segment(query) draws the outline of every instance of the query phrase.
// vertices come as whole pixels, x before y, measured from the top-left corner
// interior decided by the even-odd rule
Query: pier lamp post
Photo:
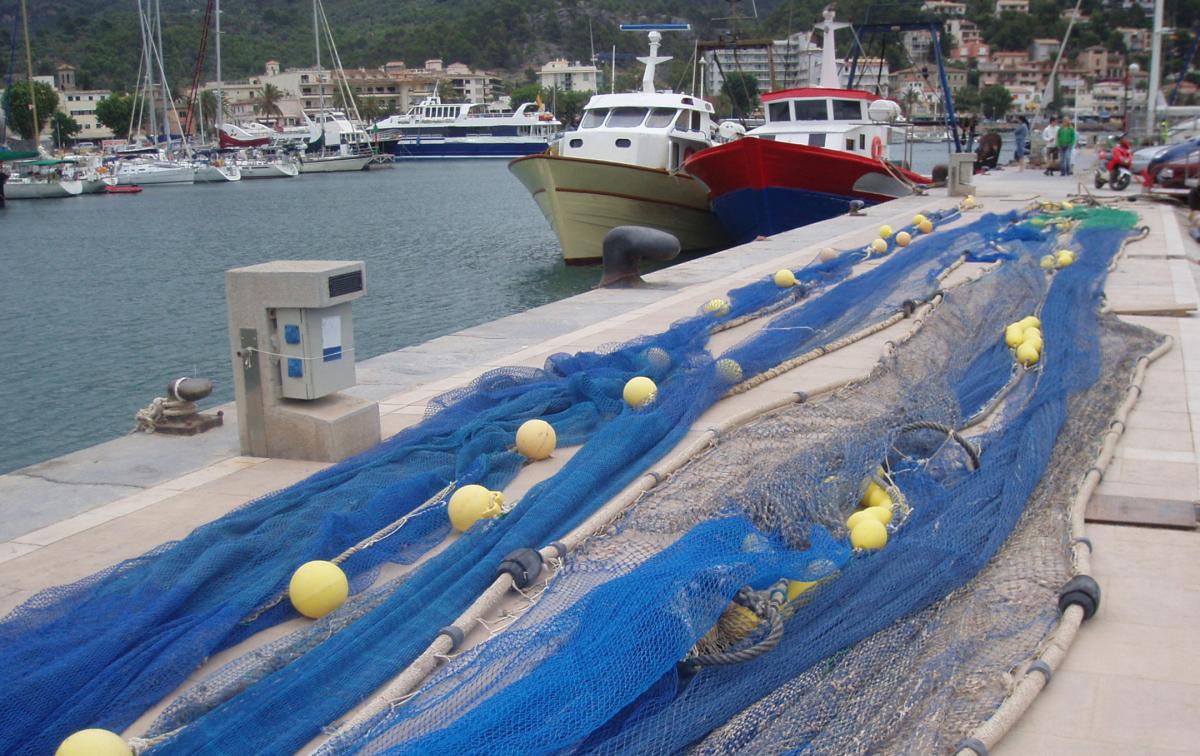
[[[1123,130],[1127,139],[1130,135],[1129,128],[1129,92],[1132,79],[1139,71],[1139,65],[1136,63],[1130,63],[1127,67],[1126,74],[1124,78],[1123,113]]]

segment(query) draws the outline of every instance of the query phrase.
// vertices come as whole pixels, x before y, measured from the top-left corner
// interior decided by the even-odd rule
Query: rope
[[[971,462],[973,470],[979,470],[980,464],[979,451],[956,430],[949,426],[933,421],[915,421],[900,427],[899,434],[920,430],[929,430],[944,433],[949,439],[953,440],[963,448]]]
[[[441,501],[457,485],[457,481],[452,481],[420,505],[378,531],[343,551],[338,555],[329,560],[332,564],[340,564],[353,555],[385,539],[401,529],[410,519],[422,513]],[[239,624],[248,625],[252,623],[265,613],[279,604],[288,597],[288,590],[284,589],[249,615],[241,620]]]
[[[175,400],[163,397],[157,397],[146,407],[137,411],[135,415],[136,426],[132,432],[154,433],[160,421],[167,418],[192,416],[197,413],[196,403],[189,401]]]
[[[696,667],[729,665],[749,661],[770,651],[777,645],[782,637],[784,629],[783,621],[779,611],[778,599],[768,599],[747,586],[742,588],[734,599],[734,603],[745,607],[761,618],[760,626],[765,622],[769,628],[768,634],[760,641],[744,649],[691,656],[685,662]]]

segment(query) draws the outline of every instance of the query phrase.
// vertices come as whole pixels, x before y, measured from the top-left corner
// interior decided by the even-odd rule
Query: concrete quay
[[[1200,617],[1200,534],[1193,530],[1092,523],[1087,532],[1094,544],[1093,573],[1104,591],[1101,611],[1085,625],[1052,682],[993,754],[1192,753],[1200,739],[1200,639],[1189,626]],[[225,407],[226,427],[194,438],[131,435],[0,477],[0,615],[45,588],[71,582],[173,539],[247,502],[302,480],[325,464],[239,456],[233,408]],[[868,243],[880,224],[903,225],[916,213],[954,205],[941,191],[912,197],[715,254],[647,275],[645,287],[594,291],[361,362],[354,395],[379,401],[384,438],[422,420],[430,398],[468,383],[486,370],[504,366],[541,366],[552,353],[587,350],[667,328],[671,322],[694,313],[705,301],[780,269],[804,265],[825,245],[843,248]],[[1175,337],[1175,347],[1150,367],[1142,395],[1092,506],[1099,510],[1106,501],[1160,501],[1193,508],[1200,497],[1200,319],[1196,314],[1199,247],[1188,238],[1181,209],[1140,200],[1129,205],[1150,229],[1149,238],[1130,247],[1107,282],[1108,303],[1117,311],[1157,312],[1126,318]],[[912,327],[903,322],[716,405],[699,419],[677,450],[687,448],[711,425],[794,392],[868,375],[887,343]],[[979,200],[989,212],[1019,208],[1032,199],[1062,199],[1090,177],[1085,166],[1076,178],[1046,177],[1038,171],[1009,169],[977,179]],[[504,492],[510,502],[561,468],[576,450],[562,448],[549,461],[527,466]],[[186,684],[191,684],[231,658],[303,625],[294,619],[210,659]],[[721,351],[764,325],[754,321],[714,336],[712,350]],[[151,711],[124,734],[138,736],[157,712]],[[966,265],[949,282],[978,273],[977,266]],[[384,569],[380,581],[412,568]]]

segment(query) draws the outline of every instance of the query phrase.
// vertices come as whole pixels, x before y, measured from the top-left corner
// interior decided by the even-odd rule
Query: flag
[[[539,92],[535,101],[539,112],[544,110],[544,104]]]

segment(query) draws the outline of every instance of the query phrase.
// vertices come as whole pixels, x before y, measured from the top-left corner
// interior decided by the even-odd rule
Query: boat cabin
[[[887,157],[887,149],[893,128],[890,124],[901,114],[897,103],[860,90],[813,87],[783,90],[762,95],[766,121],[764,125],[750,131],[748,135],[766,139],[848,152],[872,158]]]
[[[715,129],[712,104],[694,96],[667,92],[594,95],[586,106],[577,130],[563,134],[559,148],[560,156],[637,165],[642,167],[672,171],[680,169],[685,158],[711,144]]]
[[[534,103],[523,103],[514,111],[509,109],[491,110],[483,103],[442,103],[439,97],[433,96],[412,107],[403,115],[390,116],[377,122],[373,128],[380,131],[390,131],[389,137],[421,137],[438,136],[450,138],[480,136],[499,137],[518,136],[548,139],[554,136],[561,125],[550,112],[539,110]]]

